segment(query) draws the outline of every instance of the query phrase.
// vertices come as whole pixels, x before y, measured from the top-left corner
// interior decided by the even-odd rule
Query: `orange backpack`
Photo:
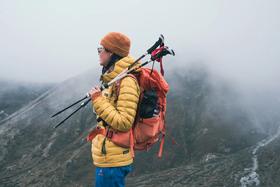
[[[117,145],[123,147],[132,149],[131,150],[132,157],[134,157],[134,150],[144,150],[148,151],[155,143],[160,141],[160,146],[158,154],[158,158],[161,158],[163,149],[165,133],[165,124],[166,102],[166,96],[169,89],[169,86],[162,75],[158,73],[155,69],[141,68],[140,71],[135,74],[129,74],[127,75],[137,80],[139,84],[140,88],[140,96],[138,104],[138,107],[134,123],[132,127],[129,131],[125,132],[118,131],[111,128],[106,128],[106,130],[99,127],[97,127],[88,135],[87,140],[90,141],[98,134],[102,134],[108,138]],[[117,95],[118,97],[120,85],[121,80],[116,82],[116,87]]]

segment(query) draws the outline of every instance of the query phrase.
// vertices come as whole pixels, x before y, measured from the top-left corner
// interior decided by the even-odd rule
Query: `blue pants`
[[[129,164],[131,165],[116,167],[96,167],[95,176],[96,176],[95,181],[95,187],[124,187],[125,185],[125,178],[128,173],[132,171],[132,164]]]

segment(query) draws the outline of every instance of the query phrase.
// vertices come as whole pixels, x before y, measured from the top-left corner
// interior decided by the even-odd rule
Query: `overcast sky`
[[[128,35],[132,41],[131,54],[136,57],[140,56],[158,37],[161,33],[165,35],[167,44],[173,47],[176,52],[176,57],[167,59],[172,66],[179,62],[188,64],[194,61],[201,61],[207,64],[213,72],[235,80],[239,83],[255,85],[265,85],[269,87],[278,86],[280,65],[280,20],[280,3],[276,0],[233,0],[229,1],[215,0],[208,1],[196,0],[159,0],[155,1],[147,0],[129,0],[107,1],[83,0],[84,1],[56,0],[41,1],[37,0],[0,0],[0,79],[6,79],[42,82],[59,82],[83,72],[91,68],[100,69],[96,49],[102,36],[111,31],[119,31]]]

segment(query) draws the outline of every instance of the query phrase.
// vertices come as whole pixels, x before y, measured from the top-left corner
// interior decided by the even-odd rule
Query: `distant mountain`
[[[25,105],[29,104],[28,103],[41,95],[53,86],[54,86],[54,84],[50,84],[44,83],[46,84],[38,83],[31,83],[15,81],[3,80],[1,80],[0,83],[0,121],[7,117],[14,112],[18,110]]]
[[[222,81],[214,81],[205,69],[197,68],[191,68],[183,74],[172,72],[167,77],[170,87],[170,91],[168,95],[167,122],[167,136],[162,160],[157,158],[158,145],[147,152],[137,152],[134,164],[134,171],[127,177],[128,186],[240,186],[240,179],[244,174],[244,168],[251,164],[251,150],[257,142],[268,136],[257,129],[244,104],[238,100],[239,96],[230,85]],[[46,92],[15,113],[6,120],[0,124],[0,186],[92,186],[94,179],[94,167],[92,163],[89,143],[85,142],[86,135],[96,122],[90,104],[71,118],[58,129],[51,128],[75,108],[54,119],[49,119],[52,114],[83,96],[92,86],[97,84],[98,76],[89,71],[81,75],[65,81]]]

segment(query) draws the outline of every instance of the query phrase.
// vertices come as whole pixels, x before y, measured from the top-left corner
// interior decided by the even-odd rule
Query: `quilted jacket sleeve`
[[[100,96],[93,100],[93,106],[95,110],[97,115],[99,116],[114,129],[121,131],[128,131],[132,126],[136,115],[137,107],[139,99],[140,91],[139,86],[137,82],[134,78],[128,76],[122,79],[120,86],[119,94],[116,107],[111,104],[104,96]]]

